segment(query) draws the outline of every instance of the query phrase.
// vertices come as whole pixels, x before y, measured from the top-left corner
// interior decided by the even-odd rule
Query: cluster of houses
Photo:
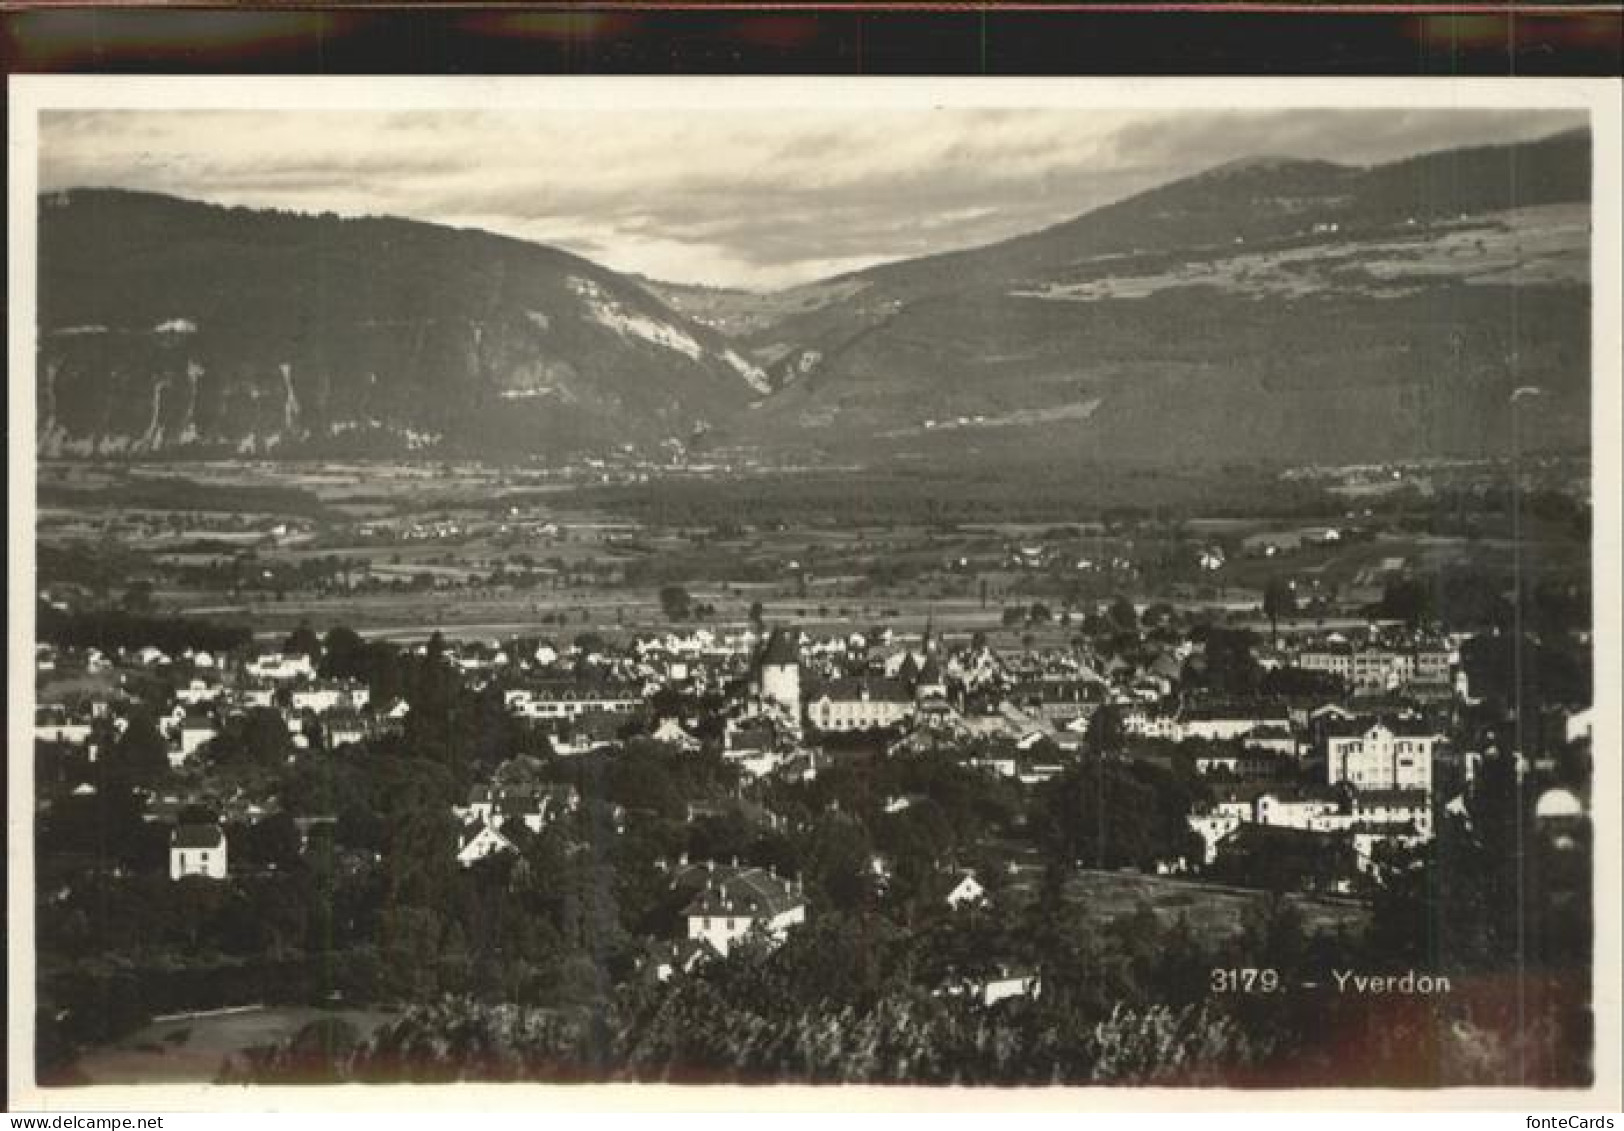
[[[375,705],[365,684],[350,680],[323,679],[305,653],[266,651],[242,657],[193,648],[171,655],[153,646],[108,652],[95,648],[71,649],[42,644],[36,647],[36,669],[42,688],[53,689],[36,703],[33,732],[36,742],[81,755],[86,766],[96,763],[105,746],[125,735],[137,697],[127,689],[131,677],[142,676],[147,705],[156,708],[156,722],[171,770],[186,771],[198,765],[202,753],[223,734],[232,719],[251,711],[273,711],[288,731],[289,746],[296,752],[330,750],[385,734],[402,725],[409,709],[403,700]],[[142,814],[147,822],[170,826],[169,873],[174,881],[194,877],[223,881],[228,871],[228,838],[221,824],[188,822],[183,817],[201,805],[229,819],[255,821],[266,815],[267,807],[239,793],[222,798],[195,782],[196,787],[149,795]],[[97,788],[88,775],[70,792],[93,795]],[[152,702],[152,688],[168,688],[164,701]]]
[[[579,790],[571,784],[534,780],[508,782],[500,769],[491,782],[474,785],[465,804],[453,808],[453,815],[461,822],[456,851],[458,863],[466,868],[489,856],[518,850],[512,839],[520,825],[534,835],[565,815],[576,812],[580,806]]]
[[[498,688],[507,711],[547,732],[555,755],[572,756],[614,748],[634,733],[677,750],[714,749],[750,782],[770,775],[808,780],[842,743],[896,755],[943,752],[987,773],[1030,785],[1049,780],[1084,750],[1093,719],[1107,705],[1119,716],[1123,741],[1132,749],[1182,747],[1214,784],[1218,801],[1190,819],[1210,865],[1237,831],[1248,824],[1290,828],[1347,839],[1366,862],[1383,843],[1416,844],[1429,838],[1440,795],[1469,781],[1476,755],[1448,742],[1448,707],[1468,694],[1459,663],[1461,638],[1425,639],[1394,632],[1331,633],[1256,652],[1259,664],[1324,675],[1342,692],[1232,703],[1192,695],[1180,685],[1188,664],[1201,658],[1200,641],[1160,636],[1125,654],[1095,654],[1082,647],[993,649],[980,639],[946,641],[931,630],[906,638],[886,629],[813,635],[792,628],[730,630],[701,626],[607,642],[589,634],[566,646],[542,640],[446,643],[442,656],[469,686]],[[171,657],[152,647],[114,655],[40,645],[35,658],[43,686],[104,686],[107,692],[49,696],[36,709],[35,738],[89,753],[124,725],[123,671],[159,672],[173,692],[159,720],[173,767],[185,770],[222,733],[233,714],[256,708],[278,712],[298,758],[377,738],[405,724],[406,702],[375,703],[364,684],[322,677],[308,654],[278,651],[223,657],[196,650]],[[538,832],[580,803],[567,786],[495,779],[477,786],[455,813],[462,830],[454,852],[461,864],[515,849],[515,828]],[[171,874],[224,876],[225,842],[176,825]],[[700,914],[697,938],[724,954],[729,933],[746,914]]]
[[[1297,829],[1345,839],[1364,870],[1383,844],[1414,845],[1432,836],[1436,765],[1447,762],[1451,784],[1470,772],[1472,755],[1451,751],[1438,713],[1425,708],[1459,689],[1459,641],[1348,639],[1335,633],[1261,658],[1269,666],[1290,666],[1335,677],[1345,694],[1236,704],[1191,700],[1178,694],[1179,673],[1198,646],[1186,641],[1132,661],[1061,651],[1025,650],[1002,654],[984,646],[949,647],[929,630],[914,640],[852,634],[818,638],[784,627],[767,634],[724,637],[708,633],[636,641],[632,648],[645,680],[642,686],[552,687],[538,683],[506,693],[510,709],[531,719],[569,721],[625,718],[643,712],[650,690],[670,686],[729,686],[720,752],[750,777],[815,775],[822,745],[848,735],[881,735],[890,753],[957,748],[970,765],[1030,785],[1050,779],[1081,748],[1093,717],[1107,703],[1118,711],[1127,737],[1191,745],[1197,769],[1213,778],[1221,795],[1211,810],[1190,817],[1212,864],[1230,836],[1247,824]],[[685,749],[696,749],[696,720],[665,717],[653,727],[652,738]]]
[[[191,764],[201,750],[220,735],[228,718],[251,710],[266,709],[280,713],[295,749],[308,749],[316,732],[328,750],[374,737],[402,724],[409,707],[403,700],[373,705],[368,687],[356,681],[319,678],[307,654],[266,651],[241,660],[192,649],[173,657],[151,646],[111,657],[94,648],[78,652],[41,644],[36,651],[36,665],[41,674],[85,676],[136,670],[163,677],[172,689],[157,718],[171,767],[178,770]],[[91,683],[98,690],[79,689],[35,704],[34,739],[83,749],[93,762],[100,752],[98,734],[120,735],[126,726],[125,709],[133,700],[119,681]],[[97,728],[103,719],[111,726],[110,732]]]

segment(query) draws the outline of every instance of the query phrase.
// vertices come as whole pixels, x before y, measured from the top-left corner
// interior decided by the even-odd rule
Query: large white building
[[[1209,709],[1188,712],[1177,720],[1171,737],[1179,741],[1196,740],[1219,741],[1245,740],[1256,734],[1263,736],[1276,736],[1283,732],[1289,737],[1291,733],[1291,720],[1285,712],[1274,714],[1252,711],[1226,711]]]
[[[504,703],[510,714],[528,719],[555,720],[575,719],[590,714],[633,714],[643,706],[641,692],[634,687],[606,684],[601,686],[564,686],[517,688],[504,691]]]
[[[366,686],[355,682],[328,682],[324,681],[310,687],[293,690],[291,697],[292,709],[298,712],[308,711],[320,715],[336,710],[344,709],[358,711],[367,707],[370,701],[370,692]]]
[[[1345,783],[1359,790],[1431,790],[1433,758],[1443,736],[1420,725],[1378,720],[1357,721],[1329,728],[1324,741],[1328,784]]]
[[[808,718],[816,729],[824,731],[856,731],[888,728],[902,724],[915,715],[915,698],[901,682],[895,680],[854,678],[830,681],[819,688],[807,705]]]
[[[1442,646],[1425,645],[1412,648],[1391,648],[1375,646],[1357,647],[1342,641],[1334,641],[1324,645],[1303,650],[1296,656],[1296,666],[1304,670],[1324,672],[1341,679],[1355,692],[1376,693],[1415,688],[1447,690],[1451,687],[1454,659],[1449,649]]]

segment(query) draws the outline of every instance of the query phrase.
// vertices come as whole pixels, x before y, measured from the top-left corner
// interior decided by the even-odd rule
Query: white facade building
[[[1359,790],[1431,790],[1433,757],[1443,736],[1415,728],[1394,726],[1377,721],[1334,731],[1326,737],[1327,782],[1332,785],[1345,783]]]
[[[228,874],[227,839],[222,829],[216,824],[178,825],[170,834],[170,877],[173,882],[189,877],[200,877],[212,880],[224,880]]]
[[[972,873],[965,873],[946,897],[946,902],[952,907],[957,908],[985,901],[985,888]]]
[[[687,939],[705,941],[724,958],[732,944],[757,932],[768,941],[781,941],[791,928],[806,921],[806,903],[799,884],[784,880],[759,868],[713,867],[706,872],[703,887],[683,911],[687,926]]]
[[[315,674],[309,656],[303,653],[284,654],[280,653],[267,653],[255,657],[245,665],[245,673],[253,679],[277,682],[290,682],[295,680],[313,678]]]
[[[824,731],[855,731],[890,728],[903,724],[914,716],[916,708],[914,696],[898,682],[890,680],[847,679],[834,681],[824,686],[807,705],[808,718],[816,729]]]
[[[460,839],[457,858],[460,865],[467,868],[479,860],[498,853],[516,851],[516,846],[503,834],[491,825],[483,822],[476,822],[474,826],[466,829]]]

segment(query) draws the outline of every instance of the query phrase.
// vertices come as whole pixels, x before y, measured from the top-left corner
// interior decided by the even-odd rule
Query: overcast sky
[[[1582,116],[1560,112],[1441,111],[1172,113],[1055,109],[1024,111],[969,109],[786,112],[776,109],[681,112],[322,112],[52,111],[41,117],[40,188],[120,185],[228,204],[347,214],[388,214],[497,231],[565,248],[610,266],[668,280],[758,288],[786,286],[881,262],[983,243],[1043,227],[1183,175],[1244,156],[1287,156],[1369,164],[1454,145],[1521,140],[1584,124]]]

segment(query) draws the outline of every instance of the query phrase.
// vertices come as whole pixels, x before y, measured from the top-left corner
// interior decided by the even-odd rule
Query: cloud
[[[969,246],[1035,230],[1168,180],[1240,157],[1266,154],[1372,164],[1446,146],[1525,139],[1583,123],[1574,114],[1455,111],[1136,112],[1064,109],[756,110],[719,111],[52,111],[41,116],[40,188],[114,184],[236,205],[398,216],[492,230],[557,246],[616,267],[674,280],[770,289],[873,263]]]

